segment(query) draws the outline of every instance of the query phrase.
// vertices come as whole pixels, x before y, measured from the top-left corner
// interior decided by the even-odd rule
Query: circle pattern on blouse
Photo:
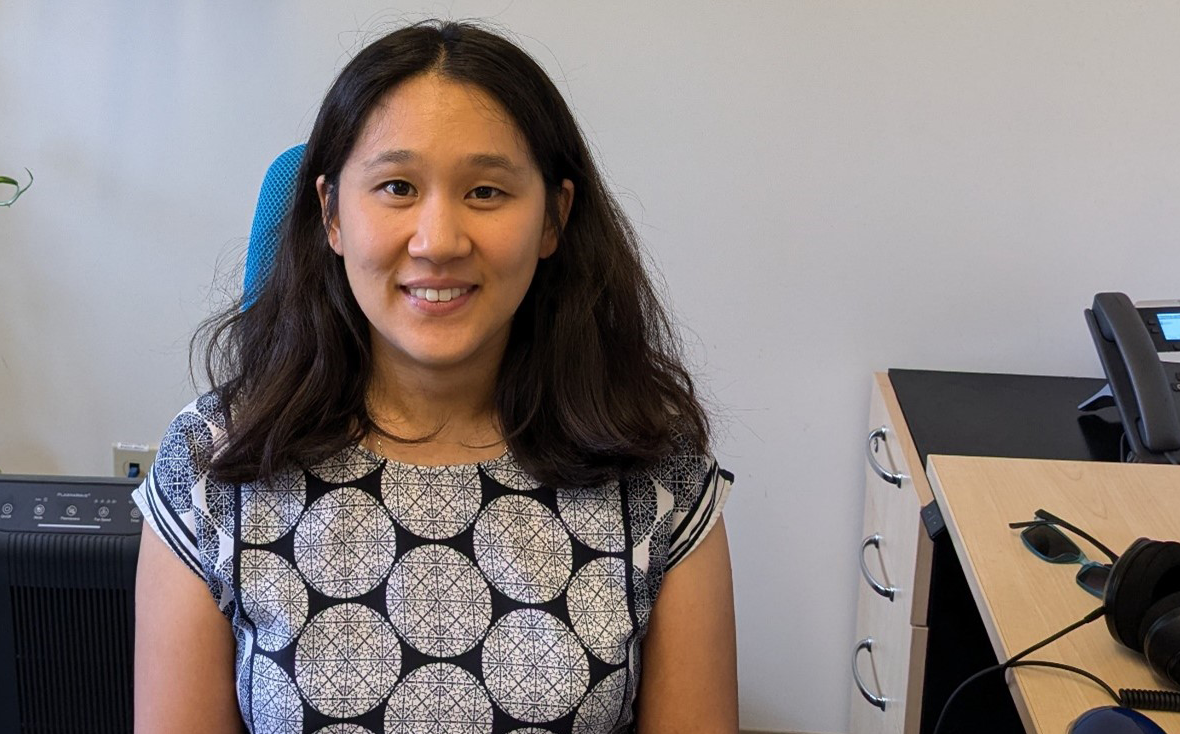
[[[569,536],[553,513],[538,501],[521,495],[504,495],[490,502],[476,522],[474,533],[474,546],[476,561],[483,572],[499,591],[516,600],[527,603],[541,603],[554,599],[565,586],[572,570],[572,548]]]
[[[256,549],[243,549],[240,559],[241,587],[241,601],[244,611],[250,616],[257,630],[257,644],[266,651],[277,651],[291,643],[306,621],[308,610],[308,595],[306,587],[295,568],[278,554]]]
[[[622,711],[622,704],[626,689],[627,671],[619,668],[601,681],[589,693],[578,709],[572,729],[573,734],[597,734],[601,732],[613,731]]]
[[[541,486],[540,482],[535,479],[522,469],[507,450],[501,457],[482,464],[485,473],[496,482],[505,488],[517,491],[530,491]]]
[[[281,538],[295,526],[306,504],[306,478],[304,472],[299,470],[290,470],[280,474],[270,483],[250,483],[242,485],[241,496],[241,531],[243,541],[255,545],[268,544]]]
[[[348,718],[360,715],[376,707],[391,692],[397,680],[401,662],[401,650],[392,627],[375,610],[359,604],[345,603],[330,607],[312,618],[299,638],[295,652],[295,675],[299,688],[312,706],[325,715],[337,718]]]
[[[256,655],[254,659],[251,693],[254,729],[254,734],[302,734],[303,712],[298,690],[295,685],[283,670],[265,655]]]
[[[555,617],[541,610],[528,608],[515,610],[502,617],[493,627],[484,642],[482,656],[482,667],[485,684],[496,704],[510,715],[522,721],[533,723],[552,721],[571,712],[585,694],[589,684],[589,666],[586,654],[573,632]]]
[[[481,489],[477,473],[468,466],[444,467],[421,467],[387,461],[383,470],[382,485],[386,490],[384,501],[394,519],[412,533],[423,538],[439,540],[455,536],[468,527],[479,511],[482,499]]]
[[[567,593],[567,605],[573,627],[582,643],[596,656],[607,663],[618,664],[625,661],[631,625],[627,604],[626,580],[627,564],[622,559],[612,557],[593,560],[579,570],[570,583]]]
[[[583,543],[593,549],[611,553],[624,551],[624,530],[621,497],[616,482],[605,487],[589,489],[559,489],[556,493],[559,513],[569,531]]]
[[[491,732],[497,717],[507,715],[520,722],[514,734],[552,734],[553,730],[597,734],[625,725],[638,669],[636,634],[647,624],[675,500],[671,489],[642,475],[594,489],[555,489],[549,499],[535,492],[537,485],[508,457],[476,465],[422,467],[381,460],[365,450],[350,449],[309,471],[285,473],[267,485],[242,486],[239,603],[257,638],[239,642],[247,672],[239,693],[247,717],[254,698],[261,709],[255,731],[303,732],[303,712],[315,711],[339,723],[323,722],[317,734],[373,734],[369,728],[341,720],[368,715],[373,732]],[[640,628],[635,628],[627,594],[630,583]],[[286,674],[268,656],[272,653],[286,662]],[[464,667],[440,659],[464,656]],[[315,477],[343,486],[321,487]],[[309,504],[313,484],[322,495]],[[646,564],[626,553],[638,549]],[[552,604],[545,610],[518,605]]]
[[[385,715],[385,734],[489,734],[492,730],[493,713],[492,704],[479,681],[469,672],[451,664],[437,663],[423,666],[410,673],[397,687],[390,698]]]
[[[386,602],[390,620],[403,640],[421,652],[436,657],[445,658],[461,654],[475,646],[487,631],[491,621],[492,607],[490,589],[477,568],[463,555],[450,547],[439,545],[427,545],[410,550],[393,567],[386,590]]]
[[[368,475],[378,468],[381,459],[365,449],[359,443],[348,447],[309,469],[313,475],[330,484],[342,484],[356,481]]]
[[[395,553],[395,536],[393,523],[388,514],[371,495],[354,487],[343,487],[331,491],[314,502],[303,515],[296,527],[294,553],[296,564],[308,582],[323,594],[339,598],[351,598],[372,590],[384,579],[393,564]]]

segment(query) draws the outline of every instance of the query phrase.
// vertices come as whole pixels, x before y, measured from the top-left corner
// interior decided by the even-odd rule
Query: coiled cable
[[[1159,690],[1131,689],[1119,689],[1118,700],[1122,706],[1137,709],[1160,711],[1180,712],[1180,692]]]

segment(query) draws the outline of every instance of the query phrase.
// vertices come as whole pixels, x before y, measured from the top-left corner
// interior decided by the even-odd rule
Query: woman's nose
[[[443,196],[423,197],[417,208],[417,217],[415,231],[409,242],[409,252],[411,256],[428,260],[436,263],[463,257],[470,253],[470,242],[463,230],[461,205],[449,201]]]

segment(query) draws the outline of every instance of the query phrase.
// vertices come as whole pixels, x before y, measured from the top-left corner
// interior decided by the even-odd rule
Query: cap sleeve
[[[722,469],[710,452],[701,453],[691,446],[684,435],[678,434],[673,438],[678,449],[660,462],[647,473],[654,487],[657,516],[664,516],[667,543],[664,570],[669,570],[682,561],[701,543],[720,517],[734,479],[733,474]],[[658,542],[651,550],[654,562],[663,554]],[[657,531],[656,536],[664,535]]]
[[[174,418],[162,439],[156,458],[146,478],[133,493],[133,498],[150,527],[181,560],[207,584],[224,613],[231,599],[233,578],[228,573],[228,562],[232,555],[234,487],[211,481],[208,470],[217,444],[224,433],[224,422],[218,400],[207,394],[186,407]]]
[[[733,474],[721,468],[711,455],[692,457],[695,470],[690,481],[681,484],[674,490],[675,502],[671,520],[671,531],[666,569],[670,570],[682,561],[701,543],[720,517],[734,479]]]

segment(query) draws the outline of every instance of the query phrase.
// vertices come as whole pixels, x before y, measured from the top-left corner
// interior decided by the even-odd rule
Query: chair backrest
[[[272,268],[284,220],[293,205],[296,178],[307,144],[298,144],[280,154],[268,168],[261,187],[249,239],[243,284],[244,306],[249,307],[256,299]]]

